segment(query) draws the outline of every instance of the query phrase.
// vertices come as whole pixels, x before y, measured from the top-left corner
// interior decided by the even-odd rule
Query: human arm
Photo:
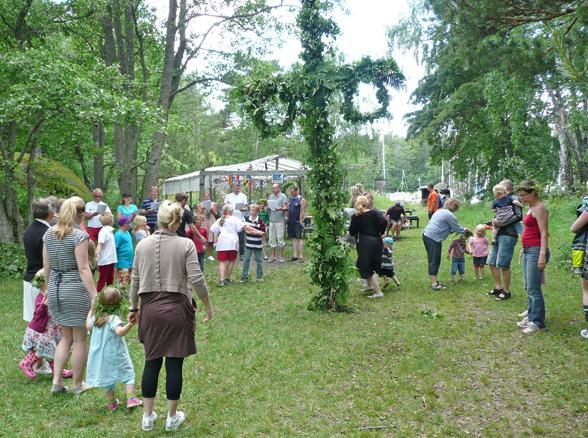
[[[103,243],[99,243],[96,248],[96,259],[98,260],[100,256],[100,254],[103,248]]]
[[[138,303],[140,283],[140,264],[142,258],[141,251],[141,241],[137,246],[135,251],[135,255],[133,261],[133,268],[131,274],[130,300],[131,310],[138,309]],[[130,314],[135,312],[130,312],[129,317]]]
[[[302,225],[304,222],[305,214],[306,206],[307,208],[307,203],[305,199],[303,198],[302,197],[301,203],[300,216],[299,221]]]
[[[42,254],[43,260],[43,270],[45,282],[48,287],[49,281],[50,270],[51,268],[50,261],[46,244],[44,242],[43,244],[43,256]]]
[[[97,293],[93,277],[91,271],[89,267],[88,252],[88,241],[85,237],[75,248],[75,256],[77,264],[80,277],[92,300],[96,299]]]
[[[588,226],[588,211],[585,211],[580,215],[572,225],[570,229],[571,233],[576,233],[586,226],[587,224]]]
[[[93,308],[90,308],[90,309],[87,315],[85,327],[87,331],[89,331],[93,328],[93,324],[92,320],[93,316]]]
[[[245,224],[243,227],[243,230],[249,234],[256,235],[260,236],[264,234],[264,232],[253,227],[249,225]]]
[[[466,229],[461,226],[453,213],[449,214],[451,215],[448,215],[446,220],[451,230],[459,234],[460,234],[464,233]]]
[[[538,269],[542,271],[545,267],[547,262],[548,238],[548,211],[544,204],[540,204],[534,209],[533,214],[538,224],[541,237],[541,243],[539,255],[538,259],[537,264]]]
[[[207,314],[203,322],[209,321],[212,317],[212,310],[209,298],[208,289],[205,279],[197,259],[197,254],[193,242],[189,241],[186,250],[186,270],[188,278],[188,283],[194,290],[205,307]]]
[[[130,320],[124,325],[119,325],[114,328],[114,332],[117,336],[121,337],[126,335],[131,329],[134,325],[134,323],[132,319],[128,319]]]

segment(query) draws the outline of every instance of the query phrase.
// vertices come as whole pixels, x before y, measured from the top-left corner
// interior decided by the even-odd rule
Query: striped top
[[[246,239],[245,244],[246,248],[253,249],[261,249],[262,247],[263,236],[259,236],[247,233],[244,234]],[[265,224],[258,216],[254,218],[250,216],[245,219],[246,224],[260,231],[265,232]]]
[[[393,253],[391,248],[384,247],[382,254],[382,261],[381,266],[382,270],[392,270],[394,266],[393,257]]]

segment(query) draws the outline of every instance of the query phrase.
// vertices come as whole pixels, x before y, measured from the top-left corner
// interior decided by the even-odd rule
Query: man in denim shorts
[[[487,259],[494,281],[494,289],[487,294],[494,295],[498,301],[509,299],[511,296],[510,286],[511,282],[511,263],[520,230],[520,222],[522,219],[522,209],[515,207],[516,213],[508,223],[501,226],[498,231],[496,239],[490,250]],[[509,194],[513,193],[513,183],[509,180],[504,180],[499,183],[506,187]]]

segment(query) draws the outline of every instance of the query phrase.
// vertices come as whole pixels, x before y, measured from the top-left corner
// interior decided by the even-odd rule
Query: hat
[[[122,227],[123,226],[128,223],[130,223],[130,217],[123,215],[118,220],[118,225]]]
[[[385,237],[383,240],[383,242],[389,245],[392,245],[394,243],[394,239],[391,237]]]

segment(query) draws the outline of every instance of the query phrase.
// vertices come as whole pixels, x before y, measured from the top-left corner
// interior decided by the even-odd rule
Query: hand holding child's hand
[[[138,319],[137,318],[137,313],[135,312],[130,312],[128,316],[128,320],[134,325],[136,324]]]

